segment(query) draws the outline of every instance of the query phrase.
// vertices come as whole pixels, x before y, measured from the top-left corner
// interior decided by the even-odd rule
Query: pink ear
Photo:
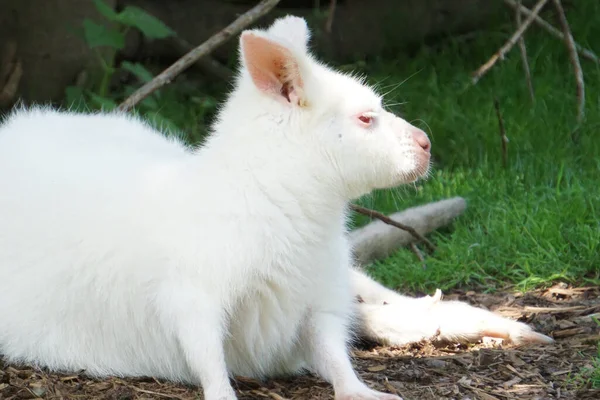
[[[305,101],[302,81],[297,61],[292,53],[285,47],[268,39],[248,31],[241,34],[240,42],[245,65],[254,83],[258,89],[281,100],[296,105],[303,105]]]

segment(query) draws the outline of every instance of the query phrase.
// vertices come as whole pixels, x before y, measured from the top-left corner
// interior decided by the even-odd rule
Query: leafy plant
[[[89,48],[95,50],[101,69],[101,76],[98,82],[94,82],[89,90],[78,86],[71,86],[66,89],[66,101],[71,105],[77,104],[83,101],[90,104],[94,107],[110,110],[118,106],[114,96],[110,97],[109,86],[112,78],[119,69],[127,71],[135,76],[139,82],[145,83],[153,79],[153,74],[140,63],[123,62],[119,66],[115,66],[115,56],[118,51],[124,49],[126,36],[130,29],[138,29],[147,39],[162,39],[176,35],[174,31],[158,19],[139,8],[134,6],[128,6],[118,13],[102,0],[92,0],[97,10],[106,20],[106,24],[101,24],[87,18],[82,23],[82,35]],[[158,92],[147,98],[140,107],[150,110],[157,110],[160,93]],[[132,93],[135,89],[130,86],[126,86],[121,94],[127,95]],[[108,49],[107,54],[102,54],[101,49]]]

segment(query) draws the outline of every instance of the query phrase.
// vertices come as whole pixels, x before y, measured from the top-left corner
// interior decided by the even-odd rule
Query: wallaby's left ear
[[[304,93],[304,87],[297,59],[288,48],[253,31],[247,31],[242,33],[240,40],[241,51],[245,66],[249,73],[256,87],[263,92],[276,98],[294,105],[303,106],[306,101]]]

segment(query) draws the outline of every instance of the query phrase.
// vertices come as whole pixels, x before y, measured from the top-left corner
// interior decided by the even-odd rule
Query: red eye
[[[364,112],[356,114],[355,116],[358,120],[358,124],[362,126],[363,127],[370,127],[375,121],[376,116],[377,118],[377,114],[371,111],[364,111]]]
[[[364,127],[365,126],[369,126],[373,123],[374,115],[373,115],[370,113],[363,113],[365,114],[360,114],[358,117],[358,119]]]
[[[364,115],[360,115],[358,118],[362,123],[366,125],[370,125],[373,121],[373,117],[371,115],[363,114]]]

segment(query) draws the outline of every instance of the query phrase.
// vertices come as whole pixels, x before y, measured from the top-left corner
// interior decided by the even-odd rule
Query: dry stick
[[[521,37],[518,43],[521,55],[523,67],[528,88],[532,103],[535,102],[535,95],[528,59],[527,51],[525,42],[524,37]],[[522,25],[522,13],[519,7],[516,11],[516,16],[515,16],[517,28]],[[521,6],[521,0],[518,0],[518,5]]]
[[[422,268],[425,269],[427,268],[426,262],[424,257],[420,250],[414,242],[410,244],[410,247],[413,252],[417,257],[422,264]]]
[[[257,5],[243,14],[232,23],[221,31],[211,37],[206,41],[180,58],[180,59],[149,82],[141,87],[123,102],[119,105],[118,110],[123,111],[128,111],[155,91],[173,80],[179,74],[193,64],[200,58],[208,54],[229,39],[266,14],[279,3],[280,0],[263,0]]]
[[[516,43],[533,21],[535,17],[541,10],[548,0],[539,0],[528,17],[518,29],[514,33],[508,41],[484,64],[477,70],[473,74],[472,80],[474,84],[487,72],[494,66],[497,61],[503,59],[505,55]]]
[[[578,107],[578,115],[577,120],[580,125],[585,117],[585,89],[583,72],[581,68],[580,61],[575,46],[575,42],[562,5],[561,0],[553,0],[563,32],[565,39],[565,44],[567,48],[576,79]]]
[[[213,58],[208,55],[206,55],[195,61],[195,64],[202,70],[207,73],[209,73],[223,80],[228,81],[234,76],[234,72]],[[173,43],[181,54],[186,54],[194,48],[189,42],[177,36],[174,38]]]
[[[435,245],[426,238],[417,232],[414,228],[407,225],[401,223],[390,218],[384,214],[374,210],[363,207],[354,204],[350,204],[350,208],[354,211],[367,216],[378,219],[387,224],[409,232],[414,238],[423,243],[432,251],[436,249]]]
[[[565,40],[564,34],[559,30],[542,18],[538,16],[534,16],[534,20],[538,25],[544,29],[549,33],[555,37],[561,40]],[[585,48],[579,44],[575,42],[575,46],[578,52],[585,58],[596,63],[600,63],[600,59],[594,52],[590,50]],[[516,10],[520,10],[523,14],[527,16],[531,15],[532,11],[526,7],[521,5],[520,8],[516,1],[512,0],[503,0],[506,4]]]
[[[496,112],[499,124],[499,129],[501,141],[502,151],[502,158],[503,168],[507,168],[508,160],[507,148],[508,138],[506,135],[503,119],[501,113],[498,99],[494,97],[494,105]]]
[[[337,0],[330,0],[330,4],[329,8],[327,22],[326,20],[325,30],[328,34],[332,32],[332,25],[333,23]]]

